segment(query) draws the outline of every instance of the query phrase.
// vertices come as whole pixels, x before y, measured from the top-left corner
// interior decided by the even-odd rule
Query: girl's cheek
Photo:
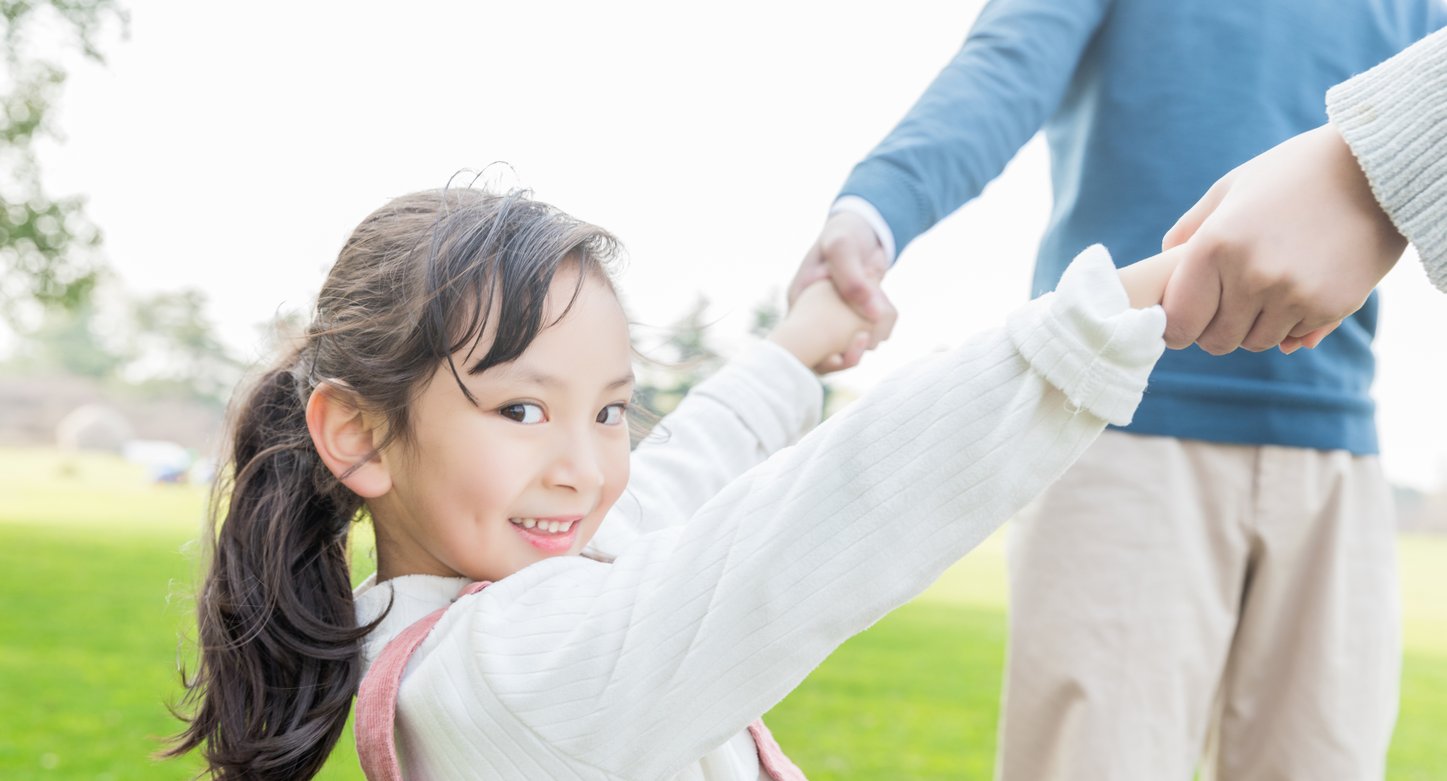
[[[609,489],[604,501],[605,506],[604,510],[610,509],[613,504],[616,503],[626,488],[630,475],[630,470],[626,458],[614,477],[609,482]]]

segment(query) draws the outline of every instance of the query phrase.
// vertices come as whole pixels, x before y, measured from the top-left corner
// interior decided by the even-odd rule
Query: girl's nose
[[[579,492],[592,492],[602,489],[605,479],[600,445],[587,436],[569,437],[559,444],[547,471],[546,480],[552,486],[572,489]]]

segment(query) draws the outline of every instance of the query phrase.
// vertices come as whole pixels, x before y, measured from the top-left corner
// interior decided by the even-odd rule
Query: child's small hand
[[[1133,308],[1148,308],[1161,303],[1166,289],[1179,261],[1178,253],[1172,249],[1136,262],[1120,269],[1119,274]]]
[[[869,344],[869,322],[858,316],[838,295],[831,283],[821,280],[810,285],[800,293],[787,313],[768,336],[770,340],[783,347],[816,373],[824,374],[856,363]]]

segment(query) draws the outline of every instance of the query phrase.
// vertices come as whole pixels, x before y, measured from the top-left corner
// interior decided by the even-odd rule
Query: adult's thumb
[[[1169,250],[1190,240],[1223,200],[1230,189],[1230,184],[1234,171],[1221,178],[1184,214],[1175,223],[1162,238],[1162,250]]]

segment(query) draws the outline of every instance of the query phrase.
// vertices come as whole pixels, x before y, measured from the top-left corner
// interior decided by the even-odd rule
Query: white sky
[[[107,258],[133,293],[192,286],[206,290],[224,337],[250,355],[256,351],[256,326],[280,307],[306,307],[347,232],[369,211],[395,195],[444,184],[454,172],[506,160],[536,196],[619,234],[630,252],[622,284],[634,320],[665,326],[703,290],[714,303],[721,340],[743,332],[748,309],[785,286],[850,167],[890,129],[959,45],[981,2],[907,0],[889,4],[841,2],[627,3],[463,3],[253,2],[242,4],[131,0],[131,38],[105,42],[109,66],[77,65],[65,90],[58,122],[67,139],[43,157],[52,194],[82,193],[104,233]],[[903,314],[892,341],[838,382],[861,390],[889,368],[997,323],[1026,297],[1033,254],[1049,208],[1047,156],[1038,138],[977,201],[913,244],[885,286]],[[1447,299],[1429,286],[1415,257],[1408,257],[1385,281],[1377,392],[1386,470],[1395,481],[1431,488],[1447,473],[1447,406],[1442,405]]]

